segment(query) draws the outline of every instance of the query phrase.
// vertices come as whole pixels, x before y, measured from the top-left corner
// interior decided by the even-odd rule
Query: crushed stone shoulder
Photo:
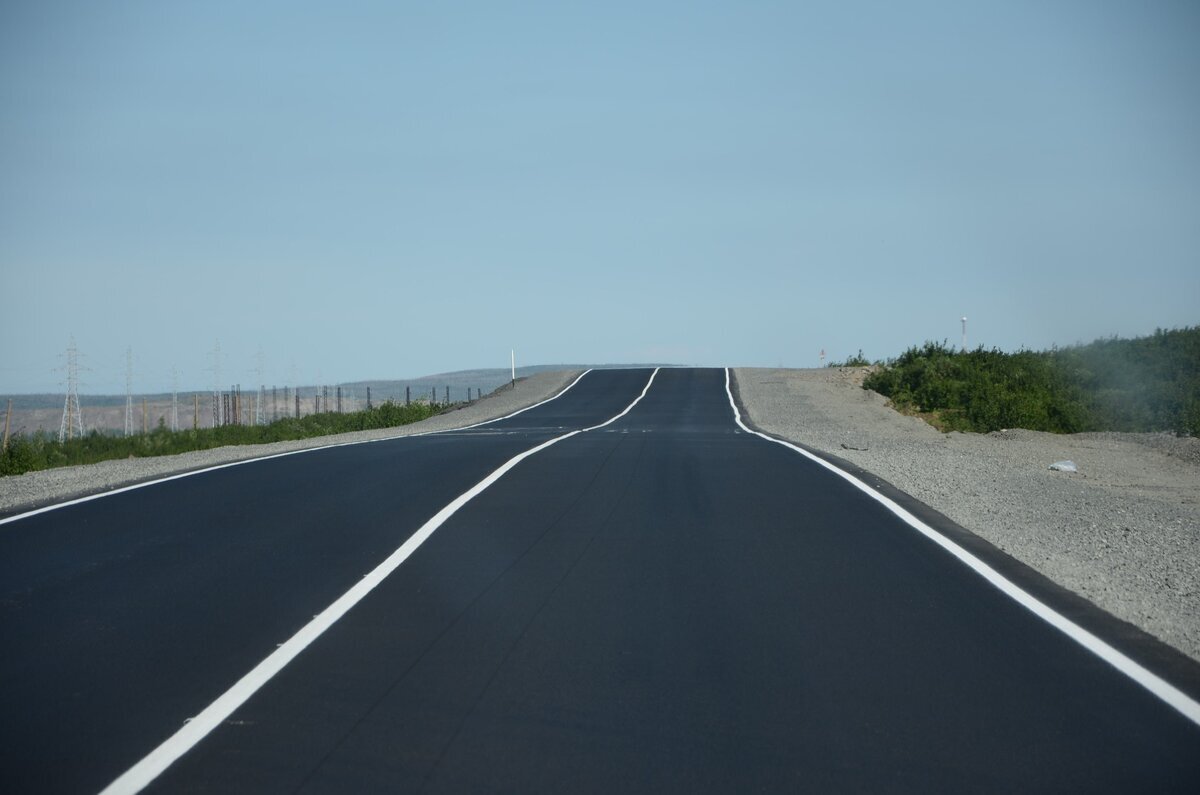
[[[881,395],[861,388],[864,368],[796,370],[744,368],[733,371],[748,418],[765,431],[849,461],[883,479],[1066,588],[1200,661],[1200,439],[1161,434],[1090,433],[1062,435],[1014,429],[988,434],[941,433],[921,420],[896,413]],[[1078,474],[1050,471],[1050,463],[1070,459],[1078,465]]]
[[[566,388],[582,370],[543,372],[518,380],[514,386],[503,387],[477,401],[410,425],[258,445],[235,445],[167,456],[104,461],[93,464],[31,472],[16,476],[0,477],[0,515],[10,515],[48,505],[137,483],[223,464],[333,445],[380,440],[455,429],[499,418],[549,398]]]

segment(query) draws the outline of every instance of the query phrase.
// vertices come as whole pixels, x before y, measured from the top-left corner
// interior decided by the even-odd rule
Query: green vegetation
[[[832,361],[826,366],[830,368],[845,367],[862,367],[869,366],[873,363],[866,359],[860,347],[857,354],[848,358],[843,362]]]
[[[1180,435],[1200,436],[1200,326],[1173,330],[1158,330],[1151,336],[1132,339],[1108,338],[1084,345],[1038,352],[1024,350],[1010,354],[997,350],[953,351],[944,341],[911,348],[866,378],[863,385],[890,398],[897,409],[922,416],[942,430],[986,432],[1010,427],[1061,433],[1088,431],[1173,431]]]
[[[17,435],[10,439],[8,447],[0,456],[0,476],[56,467],[92,463],[105,460],[166,455],[230,445],[256,444],[301,439],[341,433],[407,425],[440,413],[446,406],[415,403],[404,405],[388,401],[369,410],[346,413],[326,412],[298,418],[284,418],[265,425],[231,425],[174,432],[167,429],[162,422],[152,432],[128,437],[105,434],[94,431],[82,437],[60,442],[55,435],[40,431],[27,435]]]

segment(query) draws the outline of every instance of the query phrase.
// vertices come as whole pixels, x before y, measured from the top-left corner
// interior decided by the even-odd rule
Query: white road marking
[[[289,456],[341,447],[390,441],[401,439],[447,434],[507,419],[557,399],[567,392],[592,370],[588,369],[557,394],[540,402],[498,418],[463,427],[411,434],[402,434],[374,439],[335,443],[234,461],[171,475],[49,505],[1,519],[0,526],[32,516],[70,506],[166,482],[227,468]]]
[[[187,721],[183,727],[104,789],[100,795],[139,792],[229,717],[257,691],[392,573],[444,523],[463,506],[494,483],[523,460],[565,439],[607,426],[629,413],[646,395],[658,372],[656,368],[639,396],[620,413],[601,424],[570,432],[542,443],[514,457],[443,508],[423,525],[383,562],[279,647],[200,713]]]
[[[466,430],[479,427],[510,418],[550,402],[556,399],[576,385],[582,378],[592,371],[592,367],[582,373],[570,384],[557,394],[540,402],[498,418],[477,423],[452,430],[457,431]],[[444,433],[449,431],[443,431],[435,433]]]
[[[725,368],[726,390],[736,423],[745,431],[797,452],[847,481],[882,505],[907,524],[947,551],[1009,597],[1127,676],[1194,723],[1200,726],[1200,703],[1096,636],[1071,621],[1010,581],[977,557],[853,475],[798,446],[754,430],[744,424],[731,392],[729,368]]]

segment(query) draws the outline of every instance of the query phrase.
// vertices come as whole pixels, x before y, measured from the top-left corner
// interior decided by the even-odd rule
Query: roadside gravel
[[[939,432],[921,420],[894,412],[881,395],[860,388],[866,369],[830,368],[815,370],[740,369],[733,371],[742,402],[754,424],[768,432],[842,458],[875,474],[1067,588],[1200,661],[1200,439],[1158,434],[1087,433],[1068,436],[1013,429],[985,435]],[[1066,458],[1078,464],[1079,473],[1051,472],[1049,464]]]
[[[107,461],[84,466],[66,467],[0,478],[0,514],[11,514],[72,498],[109,490],[130,484],[236,461],[331,445],[393,438],[453,429],[501,417],[551,397],[572,382],[582,371],[557,371],[539,373],[517,381],[515,387],[508,386],[465,406],[411,425],[260,445],[229,446],[168,456]]]

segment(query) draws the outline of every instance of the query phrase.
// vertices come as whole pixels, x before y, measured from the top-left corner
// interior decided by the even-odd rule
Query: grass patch
[[[1023,350],[1012,354],[994,350],[954,351],[944,341],[911,348],[866,377],[863,386],[887,396],[900,411],[921,416],[942,430],[988,432],[1005,428],[1023,428],[1050,432],[1113,431],[1131,432],[1172,431],[1179,435],[1200,436],[1200,326],[1171,330],[1157,330],[1153,335],[1134,339],[1108,338],[1084,345],[1038,352]]]
[[[401,426],[422,420],[442,412],[447,406],[422,403],[400,404],[389,401],[370,409],[347,413],[325,412],[298,418],[283,418],[264,425],[232,425],[192,430],[170,431],[162,422],[152,432],[125,437],[93,431],[81,437],[60,442],[55,435],[40,431],[29,435],[19,434],[10,439],[8,448],[0,455],[0,475],[11,475],[57,467],[94,463],[105,460],[159,456],[231,445],[257,444],[304,439],[334,434]]]

